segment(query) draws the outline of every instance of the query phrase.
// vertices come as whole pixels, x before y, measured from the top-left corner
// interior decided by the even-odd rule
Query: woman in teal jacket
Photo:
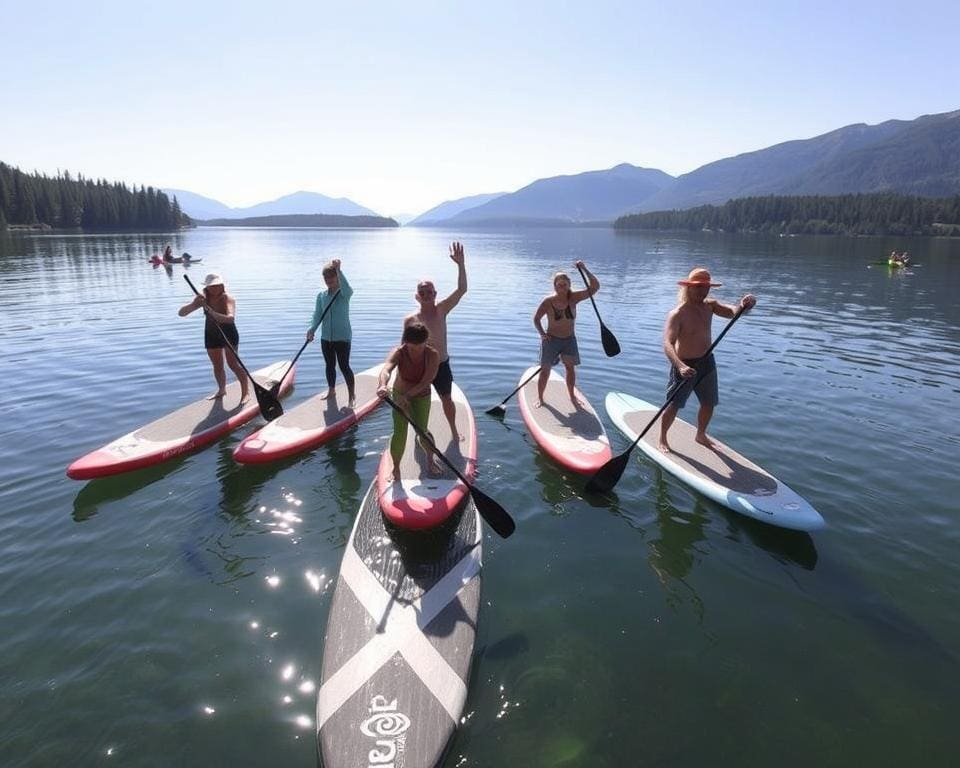
[[[332,397],[335,392],[336,369],[338,365],[348,387],[349,407],[353,407],[355,403],[355,378],[349,364],[352,335],[352,331],[349,318],[349,304],[353,291],[346,278],[340,270],[340,259],[335,259],[323,267],[322,273],[327,289],[318,294],[311,324],[306,336],[308,341],[312,341],[317,328],[321,326],[320,343],[326,366],[326,375],[328,390],[322,397]],[[333,302],[325,316],[323,311]]]

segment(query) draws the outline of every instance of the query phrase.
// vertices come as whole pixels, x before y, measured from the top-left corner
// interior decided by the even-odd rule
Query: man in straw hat
[[[705,432],[719,400],[717,371],[713,354],[703,357],[711,345],[711,322],[713,314],[732,319],[740,307],[749,311],[756,303],[756,298],[750,294],[743,295],[737,306],[724,304],[708,296],[710,289],[722,285],[712,282],[710,271],[700,266],[690,271],[686,279],[679,281],[678,305],[667,314],[663,339],[664,351],[671,364],[668,385],[668,396],[678,388],[676,396],[663,412],[660,428],[659,449],[665,453],[670,451],[667,434],[678,412],[685,404],[692,390],[696,393],[700,404],[697,423],[696,441],[710,448],[714,446]]]

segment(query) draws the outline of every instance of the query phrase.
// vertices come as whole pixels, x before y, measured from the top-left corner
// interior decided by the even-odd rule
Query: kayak
[[[566,469],[585,474],[593,474],[612,458],[610,444],[604,428],[596,412],[579,389],[574,392],[583,405],[576,408],[570,400],[565,381],[555,370],[551,370],[544,394],[544,404],[540,407],[535,407],[537,396],[537,376],[523,386],[518,395],[521,414],[528,430],[539,447],[556,462]],[[533,375],[538,368],[530,367],[521,377],[521,381]]]
[[[696,427],[678,418],[671,427],[668,436],[671,452],[665,453],[658,449],[659,422],[649,429],[638,445],[645,455],[661,467],[708,498],[734,511],[775,526],[802,531],[811,531],[825,528],[825,522],[821,515],[801,496],[767,472],[715,438],[711,438],[716,448],[710,449],[695,441]],[[606,411],[614,423],[631,441],[637,437],[659,410],[657,406],[627,394],[610,392],[605,398]]]
[[[334,396],[327,398],[319,394],[286,411],[281,417],[269,422],[262,428],[242,440],[232,454],[236,462],[249,464],[270,462],[292,456],[330,441],[344,432],[374,410],[381,403],[376,394],[379,374],[383,364],[379,364],[355,376],[355,407],[349,407],[346,383],[342,382],[336,387]]]
[[[377,483],[379,503],[385,517],[398,527],[408,529],[421,529],[434,527],[444,522],[464,501],[468,494],[468,487],[440,462],[434,471],[428,466],[427,455],[417,442],[415,430],[410,425],[400,468],[400,481],[393,478],[393,463],[388,444],[379,464]],[[476,428],[472,411],[462,391],[454,382],[451,395],[456,408],[456,425],[461,438],[459,442],[454,441],[439,397],[431,387],[431,406],[428,428],[437,447],[446,457],[468,480],[472,480],[476,472],[477,441]]]
[[[203,399],[185,406],[74,461],[67,469],[67,475],[73,479],[84,480],[117,474],[159,464],[210,444],[256,417],[261,412],[251,387],[249,401],[240,405],[240,383],[235,381],[227,387],[225,397],[215,400]],[[268,390],[284,373],[291,361],[282,361],[253,372],[254,379]],[[280,396],[285,396],[291,390],[295,377],[295,368],[284,381]]]
[[[440,766],[463,715],[474,649],[480,600],[482,531],[477,507],[470,501],[440,529],[428,532],[405,531],[386,525],[377,502],[377,482],[372,483],[364,498],[345,549],[327,620],[316,712],[316,737],[320,763],[327,768],[354,768],[358,766]]]

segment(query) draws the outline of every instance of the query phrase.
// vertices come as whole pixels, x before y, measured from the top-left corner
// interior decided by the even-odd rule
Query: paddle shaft
[[[279,390],[284,380],[295,365],[297,361],[304,351],[310,342],[309,338],[303,344],[293,359],[290,365],[283,374],[279,382],[274,385],[273,389]],[[321,327],[323,320],[337,298],[340,294],[340,289],[338,289],[321,314],[317,327]]]
[[[542,367],[536,369],[533,373],[521,382],[519,386],[515,389],[498,404],[502,406],[518,392],[528,383],[542,371]]]
[[[413,428],[417,435],[429,445],[430,445],[435,453],[441,460],[468,488],[472,488],[471,484],[455,465],[450,462],[447,458],[437,447],[430,435],[413,421],[411,417],[389,396],[385,395],[383,399],[389,406],[403,415],[403,416]]]
[[[578,270],[587,286],[588,296],[594,309],[600,323],[603,324],[597,307],[591,291],[589,281],[583,269],[578,266]]]
[[[674,400],[677,396],[681,388],[686,384],[686,380],[681,380],[676,385],[664,404],[632,443],[626,452],[629,453],[635,448],[657,420]],[[708,349],[699,359],[702,360],[708,357],[726,334],[745,310],[741,307],[713,342]],[[698,371],[693,384],[694,388],[705,373]]]

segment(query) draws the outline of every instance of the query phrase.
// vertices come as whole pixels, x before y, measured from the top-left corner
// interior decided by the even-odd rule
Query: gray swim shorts
[[[580,365],[580,360],[577,342],[575,334],[565,338],[560,338],[551,336],[542,341],[540,362],[541,366],[552,367],[561,356],[574,365]]]
[[[667,398],[673,392],[675,387],[680,386],[679,390],[672,402],[678,410],[683,408],[692,391],[695,392],[700,404],[716,406],[719,402],[718,376],[714,356],[711,354],[704,358],[683,361],[689,366],[696,368],[697,375],[689,379],[683,379],[675,366],[671,365],[668,381],[667,392]]]

